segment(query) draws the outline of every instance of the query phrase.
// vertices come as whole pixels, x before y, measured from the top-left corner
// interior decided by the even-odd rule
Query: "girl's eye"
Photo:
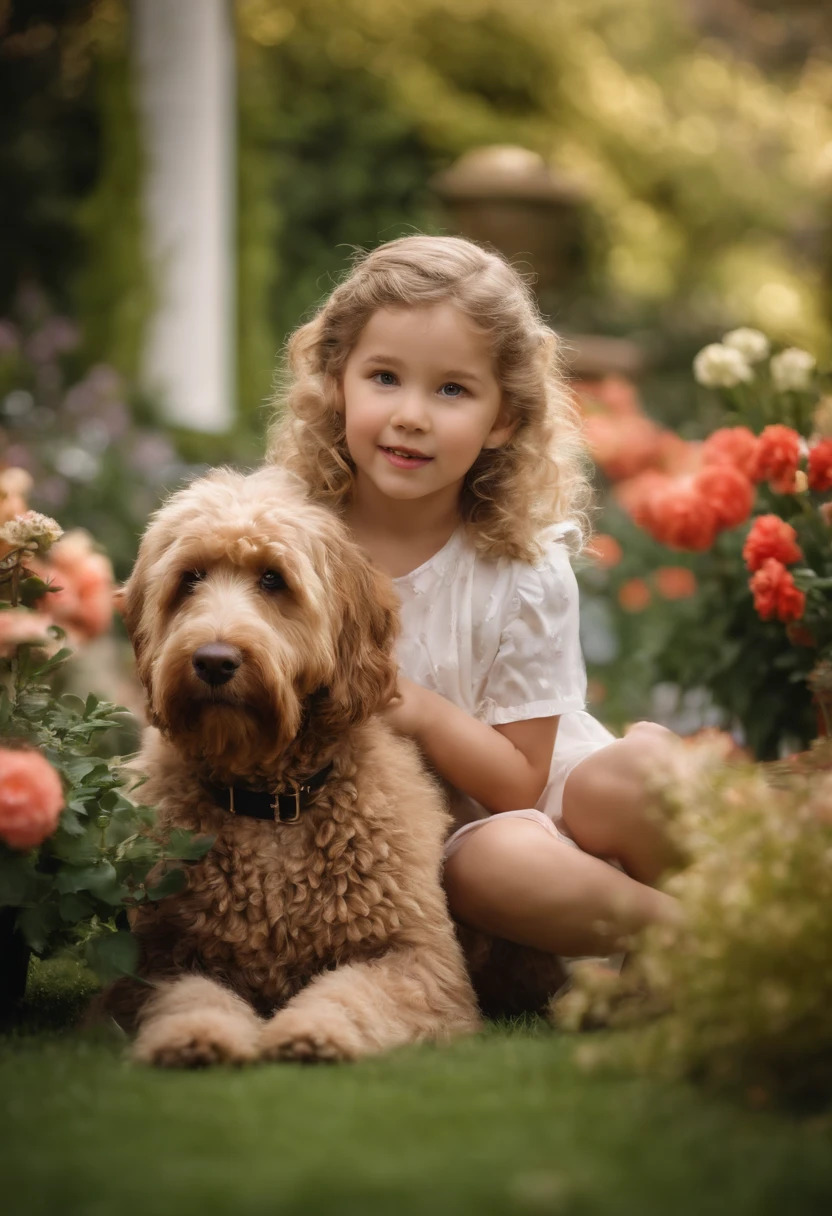
[[[186,594],[192,593],[195,588],[205,577],[205,571],[195,570],[197,571],[187,571],[182,574],[180,582],[181,590]]]
[[[259,581],[260,588],[268,592],[273,592],[285,589],[287,585],[282,575],[279,571],[269,569],[262,574]]]
[[[454,398],[464,395],[465,389],[458,384],[452,382],[442,386],[440,392],[447,397]]]
[[[374,374],[373,379],[382,386],[392,386],[396,384],[397,380],[395,374],[387,371],[382,371]]]

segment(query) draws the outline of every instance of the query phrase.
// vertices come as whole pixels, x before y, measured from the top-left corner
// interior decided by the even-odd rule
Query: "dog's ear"
[[[338,643],[337,672],[329,685],[327,703],[323,709],[327,724],[333,727],[345,727],[365,720],[388,704],[396,690],[397,666],[393,657],[393,646],[398,629],[398,601],[389,578],[374,569],[352,544],[344,560],[338,559],[338,589],[341,614],[341,630]]]
[[[148,563],[144,542],[140,547],[137,559],[128,581],[121,590],[121,610],[127,633],[134,650],[137,673],[149,697],[150,693],[150,683],[149,664],[146,660],[148,639],[146,626],[144,622],[146,590],[146,578],[145,573]]]

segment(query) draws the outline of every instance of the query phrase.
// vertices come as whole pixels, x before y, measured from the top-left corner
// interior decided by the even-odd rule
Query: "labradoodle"
[[[424,770],[414,745],[393,733],[377,713],[394,693],[396,668],[391,654],[396,620],[394,592],[372,569],[333,514],[310,503],[297,483],[284,471],[270,467],[249,475],[217,470],[174,495],[147,528],[124,598],[124,616],[147,697],[151,725],[136,767],[148,776],[138,795],[158,810],[162,824],[216,837],[210,852],[190,866],[185,890],[139,908],[134,925],[141,948],[140,976],[150,985],[122,980],[104,1000],[115,1015],[139,1020],[133,1058],[170,1067],[270,1059],[347,1060],[417,1041],[446,1039],[478,1028],[476,1004],[440,884],[440,856],[448,821],[442,793]]]

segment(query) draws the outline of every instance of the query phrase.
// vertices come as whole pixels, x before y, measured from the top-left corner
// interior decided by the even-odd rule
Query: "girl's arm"
[[[450,783],[495,813],[533,807],[540,797],[547,782],[558,722],[558,717],[540,718],[492,727],[477,720],[448,700],[400,676],[398,683],[400,698],[384,714],[394,728],[414,738],[438,773]]]

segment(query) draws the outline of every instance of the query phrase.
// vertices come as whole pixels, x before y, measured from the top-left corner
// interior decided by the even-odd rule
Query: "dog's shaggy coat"
[[[133,924],[141,945],[141,974],[152,988],[125,981],[110,990],[109,1007],[123,1016],[139,1013],[134,1058],[171,1066],[262,1058],[349,1059],[410,1042],[470,1032],[479,1025],[475,1002],[439,882],[440,857],[448,820],[441,792],[424,770],[415,747],[392,732],[377,714],[394,692],[396,670],[392,655],[396,618],[393,591],[373,570],[334,515],[310,503],[292,476],[273,467],[245,476],[221,469],[173,496],[151,521],[125,592],[124,612],[153,724],[135,767],[149,776],[137,795],[158,808],[161,824],[216,837],[206,857],[190,865],[185,890],[139,908]],[[290,788],[331,763],[333,771],[296,824],[242,818],[217,805],[210,787]],[[220,683],[207,683],[194,654],[218,645],[231,655],[233,674]]]

